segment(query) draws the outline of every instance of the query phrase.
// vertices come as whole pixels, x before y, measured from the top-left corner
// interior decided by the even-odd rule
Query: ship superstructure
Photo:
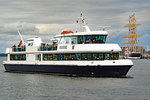
[[[59,75],[80,76],[106,77],[125,77],[130,68],[134,65],[133,64],[131,60],[123,59],[119,59],[119,53],[121,49],[118,44],[106,44],[106,39],[108,34],[107,31],[91,31],[90,29],[85,22],[81,14],[80,19],[80,20],[85,31],[81,32],[64,31],[59,35],[55,36],[53,40],[52,38],[53,43],[51,44],[47,44],[43,42],[42,42],[41,38],[35,37],[37,38],[33,38],[27,39],[27,43],[25,45],[18,47],[7,48],[6,51],[7,55],[8,55],[7,59],[8,60],[3,63],[6,70],[6,71],[19,72],[25,72],[46,73],[55,74]]]

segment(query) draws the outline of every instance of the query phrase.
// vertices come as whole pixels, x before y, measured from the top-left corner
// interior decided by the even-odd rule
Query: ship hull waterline
[[[88,77],[126,77],[127,74],[129,70],[132,66],[132,65],[109,66],[83,66],[67,65],[35,65],[29,64],[31,65],[27,64],[4,64],[4,66],[6,70],[6,72],[21,72],[21,73],[23,72],[36,73],[51,74],[56,75],[71,76]]]

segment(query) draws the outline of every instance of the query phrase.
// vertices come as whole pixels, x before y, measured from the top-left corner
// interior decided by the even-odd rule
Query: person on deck
[[[92,44],[92,40],[90,38],[89,40],[89,44]]]

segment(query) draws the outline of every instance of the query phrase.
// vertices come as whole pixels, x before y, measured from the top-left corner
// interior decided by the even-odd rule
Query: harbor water
[[[145,59],[141,60],[133,60],[134,66],[129,70],[127,78],[101,78],[79,77],[73,77],[61,76],[45,75],[41,74],[23,73],[13,73],[5,72],[5,70],[2,64],[3,60],[7,59],[5,58],[7,57],[0,57],[0,100],[150,100],[150,60]]]

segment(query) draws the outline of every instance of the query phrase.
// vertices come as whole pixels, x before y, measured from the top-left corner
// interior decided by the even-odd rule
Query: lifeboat
[[[67,34],[74,33],[72,31],[64,31],[60,34]]]

